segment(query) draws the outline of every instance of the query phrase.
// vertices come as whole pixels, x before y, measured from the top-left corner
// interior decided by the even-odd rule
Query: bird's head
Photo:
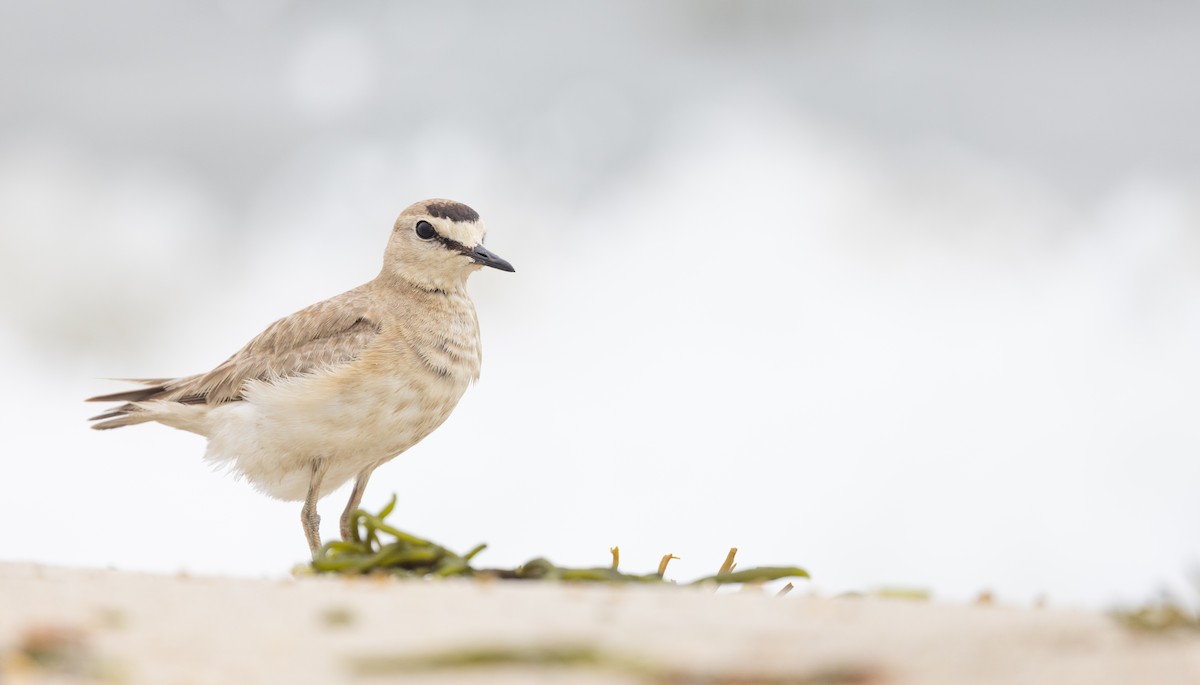
[[[486,229],[477,212],[462,203],[443,199],[431,199],[415,203],[404,210],[395,223],[385,255],[383,274],[389,278],[397,277],[425,289],[447,291],[462,289],[469,275],[484,266],[511,272],[516,271],[508,262],[483,246]]]

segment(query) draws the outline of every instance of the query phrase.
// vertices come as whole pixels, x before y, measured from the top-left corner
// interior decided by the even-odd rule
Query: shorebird
[[[513,266],[483,246],[486,228],[472,208],[452,200],[432,199],[411,205],[398,216],[386,248],[382,270],[372,281],[274,322],[234,355],[207,373],[175,378],[131,379],[143,388],[92,397],[88,401],[125,403],[90,419],[100,430],[153,421],[207,437],[206,460],[228,466],[265,494],[283,500],[304,502],[300,516],[311,554],[320,550],[318,500],[354,477],[355,483],[340,522],[343,540],[351,536],[350,525],[372,471],[426,437],[446,420],[471,382],[479,377],[481,352],[477,315],[465,286],[469,275],[485,266],[512,272]]]

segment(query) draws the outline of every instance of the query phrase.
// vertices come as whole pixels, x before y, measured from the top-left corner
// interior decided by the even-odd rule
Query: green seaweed
[[[1164,632],[1180,630],[1196,631],[1200,629],[1200,614],[1189,610],[1173,599],[1165,599],[1158,602],[1150,603],[1138,608],[1116,610],[1111,613],[1120,623],[1133,630],[1148,632]]]
[[[540,670],[547,669],[605,672],[651,685],[861,685],[883,681],[882,675],[875,669],[862,665],[835,666],[802,673],[762,673],[746,670],[730,672],[696,670],[657,662],[627,654],[609,652],[585,645],[561,644],[541,645],[479,646],[425,654],[365,654],[348,659],[347,667],[358,678],[393,677],[429,672],[451,675],[464,670],[512,667]]]
[[[350,540],[329,542],[321,547],[311,564],[311,569],[318,573],[336,573],[354,575],[384,573],[402,577],[477,577],[522,580],[628,583],[669,583],[664,578],[667,563],[676,557],[670,554],[664,555],[656,573],[640,574],[626,573],[619,570],[619,548],[611,548],[612,560],[611,566],[590,568],[561,567],[544,558],[535,558],[513,569],[476,568],[471,561],[487,547],[482,543],[462,556],[441,545],[400,530],[384,521],[394,510],[396,499],[394,494],[387,505],[376,515],[360,509],[353,515]],[[699,579],[689,584],[759,583],[791,577],[809,578],[807,571],[798,567],[764,567],[736,570],[733,560],[738,549],[732,548],[717,574]]]

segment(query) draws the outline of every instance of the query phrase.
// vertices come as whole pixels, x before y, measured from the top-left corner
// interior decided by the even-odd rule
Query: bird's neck
[[[393,271],[385,268],[375,279],[376,283],[382,288],[403,290],[414,289],[436,294],[455,295],[466,295],[466,278],[448,278],[418,273],[401,271]]]

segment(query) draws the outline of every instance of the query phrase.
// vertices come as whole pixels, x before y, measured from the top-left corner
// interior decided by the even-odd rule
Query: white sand
[[[759,593],[721,594],[691,588],[454,581],[432,582],[323,578],[276,581],[166,576],[0,564],[0,682],[13,684],[100,681],[135,684],[212,684],[381,682],[432,683],[812,683],[1031,684],[1200,683],[1200,635],[1188,632],[1163,634],[1132,631],[1097,613],[971,606],[863,598],[817,599],[792,595],[781,599]],[[541,655],[572,647],[594,651],[597,663],[399,670],[393,659],[499,646]],[[31,661],[21,647],[40,640],[65,652],[64,662],[46,667]],[[383,672],[361,672],[363,658]]]

